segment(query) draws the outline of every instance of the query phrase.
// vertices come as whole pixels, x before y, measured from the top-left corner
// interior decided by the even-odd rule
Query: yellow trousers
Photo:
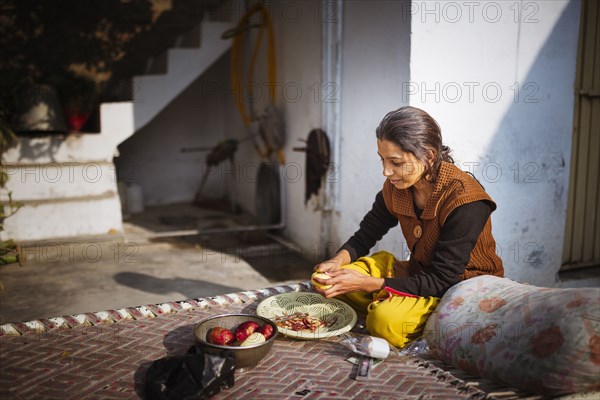
[[[385,339],[391,344],[399,348],[403,347],[411,341],[419,337],[427,319],[440,300],[435,297],[410,297],[393,294],[384,289],[376,293],[360,292],[345,294],[337,297],[349,304],[361,315],[366,315],[366,328],[371,335]],[[382,250],[368,257],[362,257],[342,268],[355,270],[362,274],[378,278],[407,276],[403,271],[402,262],[398,262],[393,255]]]

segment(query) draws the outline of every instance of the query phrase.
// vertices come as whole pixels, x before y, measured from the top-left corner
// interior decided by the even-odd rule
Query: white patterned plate
[[[297,312],[304,313],[327,322],[327,326],[318,329],[314,332],[296,331],[278,326],[278,331],[285,335],[302,339],[318,339],[328,337],[336,336],[351,330],[357,320],[357,314],[350,306],[342,301],[335,299],[327,299],[317,293],[294,292],[275,295],[264,300],[257,306],[257,315],[274,320],[278,317],[290,316]]]

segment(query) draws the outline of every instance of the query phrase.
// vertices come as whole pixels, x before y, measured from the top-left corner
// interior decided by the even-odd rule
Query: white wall
[[[305,153],[293,152],[292,147],[303,147],[303,143],[298,140],[307,138],[310,130],[321,127],[321,61],[321,24],[319,15],[315,13],[321,9],[317,2],[282,1],[265,3],[271,13],[275,34],[276,62],[277,71],[276,104],[284,120],[286,140],[284,148],[285,163],[283,167],[286,197],[286,227],[282,233],[300,246],[303,253],[307,259],[312,260],[318,245],[320,228],[320,212],[314,210],[314,201],[305,206],[304,202],[305,188]],[[254,211],[255,183],[250,172],[261,161],[249,143],[240,149],[239,158],[242,170],[248,171],[247,176],[243,176],[237,187],[239,198],[244,199],[244,205]],[[266,41],[263,41],[256,68],[255,79],[261,90],[257,92],[254,108],[260,114],[268,103],[266,56]],[[240,117],[237,111],[228,116],[226,124],[233,127],[227,130],[241,129]],[[254,38],[248,42],[253,48]]]
[[[411,76],[404,89],[404,96],[410,98],[410,103],[429,112],[441,124],[445,142],[454,149],[455,160],[465,169],[471,169],[497,203],[499,208],[493,215],[493,231],[508,277],[535,285],[554,286],[562,255],[568,184],[573,114],[573,87],[575,74],[580,5],[578,1],[557,0],[552,1],[502,2],[431,2],[415,1],[407,12],[412,16],[412,33]]]
[[[410,16],[403,18],[402,13],[410,1],[352,1],[344,3],[342,86],[341,91],[341,122],[340,211],[336,218],[336,231],[333,240],[341,245],[355,232],[364,215],[371,207],[377,193],[382,187],[384,180],[376,145],[375,129],[385,114],[408,103],[408,99],[402,99],[402,83],[409,81],[410,35]],[[402,256],[403,240],[400,228],[395,228],[372,250],[385,249],[398,256]]]
[[[278,104],[285,118],[287,139],[285,150],[287,167],[285,175],[287,199],[287,226],[284,233],[301,247],[306,258],[310,260],[315,260],[319,250],[319,234],[321,227],[321,215],[314,198],[305,205],[305,184],[306,176],[305,153],[292,151],[292,147],[302,147],[311,129],[322,128],[321,109],[324,94],[323,89],[321,55],[321,38],[322,26],[316,2],[306,2],[286,1],[281,3],[281,12],[273,11],[277,45],[277,58],[279,87],[282,89]],[[294,14],[294,5],[299,12]]]

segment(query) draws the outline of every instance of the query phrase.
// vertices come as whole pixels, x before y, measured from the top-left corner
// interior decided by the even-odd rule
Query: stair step
[[[133,81],[133,89],[135,112],[134,132],[138,130],[144,126],[217,60],[231,45],[231,41],[220,39],[221,34],[232,27],[232,23],[214,22],[206,22],[202,24],[201,47],[196,49],[178,48],[168,50],[168,63],[166,75],[150,75],[134,76]]]
[[[26,240],[30,241],[58,237],[69,237],[83,235],[99,235],[122,231],[121,207],[118,194],[112,196],[83,198],[74,198],[70,201],[54,202],[48,202],[36,204],[30,204],[23,207],[16,213],[4,221],[5,231],[0,232],[0,237],[3,241],[10,237],[16,241]]]
[[[101,108],[109,108],[111,112],[103,114],[103,120],[106,131],[98,134],[71,134],[63,136],[54,135],[36,138],[20,137],[16,146],[7,150],[3,156],[3,163],[31,163],[39,164],[69,162],[76,160],[80,162],[87,162],[88,160],[112,162],[115,155],[116,146],[128,137],[133,131],[133,102],[111,103],[102,104]],[[122,122],[116,121],[120,118]]]
[[[112,162],[102,161],[83,161],[79,162],[47,163],[6,163],[2,166],[9,178],[5,188],[12,193],[12,199],[27,205],[48,202],[63,202],[75,198],[87,198],[113,196],[117,192],[115,167]],[[7,199],[1,197],[0,201],[5,202]]]
[[[196,48],[200,47],[201,28],[201,24],[197,24],[193,29],[188,32],[177,37],[174,47],[179,48]]]
[[[168,52],[164,52],[156,57],[149,58],[147,62],[144,74],[164,74],[167,72],[168,64]]]

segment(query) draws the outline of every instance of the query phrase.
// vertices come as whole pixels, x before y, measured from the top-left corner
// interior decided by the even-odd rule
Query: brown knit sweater
[[[462,171],[451,163],[442,162],[434,188],[420,217],[416,215],[412,192],[408,189],[402,190],[395,188],[389,181],[385,182],[382,192],[387,209],[398,219],[404,236],[411,251],[411,272],[416,273],[430,273],[432,257],[440,236],[440,231],[449,215],[458,207],[470,203],[483,200],[492,206],[492,210],[496,208],[495,204],[482,187],[472,176]],[[496,254],[496,244],[492,234],[491,218],[488,218],[470,255],[470,259],[460,279],[467,279],[475,276],[487,274],[501,276],[504,272],[501,259]]]

